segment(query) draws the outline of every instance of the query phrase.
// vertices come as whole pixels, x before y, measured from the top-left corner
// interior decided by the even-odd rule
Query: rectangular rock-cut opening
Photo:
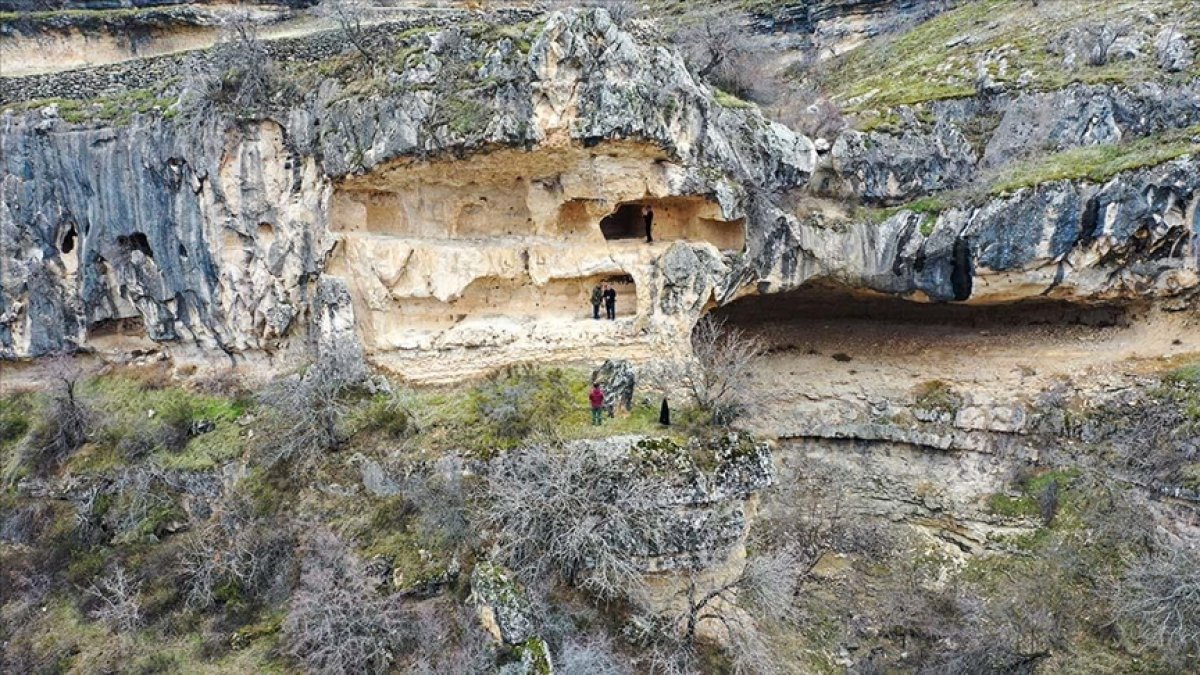
[[[375,313],[377,329],[395,336],[411,331],[433,331],[444,330],[468,320],[474,323],[493,321],[498,325],[514,323],[527,326],[530,322],[592,320],[594,311],[591,303],[592,289],[607,282],[616,292],[616,317],[627,317],[637,315],[636,283],[629,275],[602,274],[570,279],[554,279],[537,286],[528,279],[479,278],[468,285],[456,299],[445,301],[430,297],[395,297],[393,306],[383,313]],[[603,304],[599,316],[605,317]]]
[[[618,204],[617,208],[600,221],[600,228],[605,240],[647,240],[647,214],[650,221],[649,234],[653,241],[673,241],[680,240],[710,243],[722,250],[742,250],[745,243],[744,219],[723,220],[718,204],[706,198],[697,196],[682,196],[678,197],[650,198]]]
[[[476,185],[464,187],[438,183],[416,184],[397,191],[338,190],[334,193],[331,214],[331,229],[336,232],[391,235],[404,237],[436,239],[535,235],[535,227],[526,202],[527,187],[518,179],[494,185]]]

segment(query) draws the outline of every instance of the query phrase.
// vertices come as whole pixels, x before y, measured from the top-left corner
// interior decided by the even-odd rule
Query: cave
[[[139,251],[149,258],[154,257],[146,235],[141,232],[136,231],[127,236],[123,235],[117,236],[117,242],[126,252]]]
[[[637,315],[637,299],[636,284],[631,276],[620,274],[601,274],[577,278],[554,279],[537,286],[528,279],[480,278],[470,283],[457,298],[447,301],[432,297],[404,297],[395,299],[393,307],[383,312],[373,313],[376,331],[394,338],[411,331],[437,331],[447,329],[467,320],[478,322],[499,321],[525,323],[548,321],[583,321],[592,319],[591,293],[593,286],[609,282],[617,292],[616,313],[618,318]]]
[[[600,221],[600,228],[605,240],[645,240],[645,219],[642,213],[643,207],[650,206],[652,213],[652,237],[655,242],[661,242],[681,240],[693,242],[708,242],[721,250],[740,251],[745,247],[744,219],[722,220],[719,205],[705,197],[697,196],[674,196],[661,198],[645,199],[622,203]]]
[[[967,330],[988,329],[1000,331],[1025,327],[1067,325],[1101,328],[1128,326],[1133,308],[1117,304],[1082,304],[1059,299],[1033,298],[986,304],[933,303],[911,300],[896,296],[823,283],[813,283],[788,292],[749,295],[712,310],[711,315],[729,325],[751,330],[766,326],[784,326],[801,333],[808,327],[841,323],[852,324],[870,323],[895,325],[902,328],[907,325],[928,325]]]
[[[64,236],[60,250],[62,254],[68,254],[73,251],[77,234],[74,224],[72,224]]]
[[[620,204],[617,209],[600,221],[600,228],[605,240],[632,239],[644,239],[646,236],[645,219],[642,213],[643,204],[639,203]]]

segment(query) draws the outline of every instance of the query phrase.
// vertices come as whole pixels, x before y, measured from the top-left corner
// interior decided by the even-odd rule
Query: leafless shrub
[[[261,394],[262,403],[274,412],[278,426],[268,441],[264,459],[268,467],[280,461],[294,461],[303,467],[312,464],[326,452],[336,449],[344,442],[346,435],[342,422],[350,407],[346,399],[348,394],[365,382],[366,371],[358,352],[350,348],[328,350],[302,374],[288,377],[274,383]]]
[[[813,138],[833,139],[848,126],[848,122],[840,106],[809,87],[795,88],[779,86],[780,93],[774,98],[766,109],[767,114],[773,119],[796,131]]]
[[[408,672],[418,675],[440,675],[444,673],[480,673],[491,672],[495,667],[495,650],[491,638],[482,628],[474,613],[460,605],[426,604],[416,610],[416,639],[418,655]]]
[[[164,524],[163,520],[179,512],[162,468],[152,464],[144,464],[119,472],[107,490],[114,501],[103,518],[110,530],[120,533],[132,533],[140,530],[147,534],[157,534],[154,530]]]
[[[610,639],[602,634],[585,636],[574,636],[564,641],[555,665],[556,670],[566,675],[626,675],[633,672],[631,665],[615,651]]]
[[[365,571],[362,562],[352,555],[337,536],[326,530],[316,530],[303,548],[300,582],[283,625],[289,653],[301,660],[310,672],[335,674],[368,672],[375,673],[388,672],[397,655],[410,644],[412,634],[411,615],[401,606],[399,595],[383,596],[377,592],[375,579]]]
[[[186,603],[194,609],[207,608],[219,599],[225,601],[235,600],[234,593],[242,599],[275,603],[284,600],[290,591],[296,536],[292,527],[269,518],[250,515],[250,508],[240,500],[225,505],[228,511],[223,518],[191,534],[178,561],[178,571],[184,582]]]
[[[804,571],[802,557],[789,547],[749,556],[739,576],[715,587],[705,588],[697,576],[693,576],[687,585],[684,611],[670,622],[680,629],[682,645],[686,648],[696,646],[700,625],[707,623],[727,633],[726,650],[737,673],[763,673],[782,672],[782,666],[762,628],[762,622],[790,623],[796,619],[795,594]]]
[[[713,9],[692,17],[671,35],[671,39],[683,54],[688,67],[697,77],[710,83],[731,94],[754,99],[754,90],[767,74],[762,71],[763,57],[755,53],[750,32],[739,18],[725,11]]]
[[[1138,559],[1130,568],[1119,593],[1118,614],[1128,621],[1137,635],[1149,645],[1163,651],[1168,657],[1181,663],[1188,662],[1195,663],[1200,654],[1200,549],[1181,542],[1161,542],[1157,551]]]
[[[486,480],[486,497],[481,518],[496,534],[499,557],[525,579],[534,580],[554,576],[603,598],[639,597],[645,588],[641,573],[630,552],[663,509],[656,502],[655,486],[590,453],[561,453],[541,445],[509,453],[493,461]]]
[[[237,11],[230,13],[221,25],[221,37],[218,43],[205,54],[199,53],[191,57],[184,71],[186,75],[183,88],[184,108],[200,112],[214,105],[239,113],[254,114],[264,111],[284,85],[266,45],[259,38],[255,21],[247,12]]]
[[[631,20],[637,17],[641,10],[641,3],[636,0],[581,0],[578,5],[585,8],[602,8],[606,10],[614,22],[619,26],[624,26]]]
[[[1131,32],[1132,26],[1127,22],[1105,21],[1088,24],[1074,28],[1047,46],[1047,50],[1053,53],[1060,53],[1063,48],[1080,56],[1088,66],[1102,66],[1107,64],[1112,56],[1112,49],[1120,39]]]
[[[366,39],[366,32],[363,24],[371,4],[359,0],[323,0],[317,8],[320,14],[337,22],[343,35],[368,62],[373,64],[375,59]]]
[[[45,403],[39,410],[39,415],[30,434],[26,437],[22,451],[22,461],[36,472],[43,473],[54,468],[66,459],[86,442],[93,416],[82,396],[81,389],[84,373],[79,364],[68,356],[60,356],[52,360],[47,367],[47,378],[49,386]]]
[[[647,372],[648,378],[665,388],[681,387],[711,424],[718,426],[728,426],[754,408],[759,400],[753,384],[755,366],[758,360],[767,351],[764,342],[739,328],[726,326],[723,320],[714,318],[710,315],[700,320],[692,334],[692,359],[660,364]]]
[[[123,567],[117,566],[111,573],[95,582],[87,589],[87,593],[97,600],[97,606],[88,613],[91,617],[104,623],[114,632],[127,633],[135,629],[141,622],[141,608],[137,598],[141,586],[126,573]]]
[[[454,549],[466,545],[476,537],[474,524],[471,519],[471,503],[475,497],[474,490],[464,475],[465,468],[460,457],[446,457],[435,462],[430,471],[409,479],[405,484],[403,492],[406,498],[417,510],[417,528],[426,538],[437,541],[443,548]]]

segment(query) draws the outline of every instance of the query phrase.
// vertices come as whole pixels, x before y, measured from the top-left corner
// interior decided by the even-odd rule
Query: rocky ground
[[[588,10],[528,2],[377,7],[348,28],[305,6],[260,6],[238,32],[225,5],[3,14],[0,35],[0,272],[0,561],[0,668],[21,672],[812,672],[1192,672],[1200,661],[1196,570],[1200,565],[1200,7],[1186,0],[990,0],[974,2],[660,0]],[[740,338],[708,371],[734,368],[730,408],[710,408],[694,385],[709,317]],[[629,407],[595,428],[582,404],[594,377]],[[590,320],[589,290],[606,281],[621,289],[618,321]],[[653,207],[657,242],[648,246],[620,214]],[[670,401],[674,427],[658,425],[662,399]]]

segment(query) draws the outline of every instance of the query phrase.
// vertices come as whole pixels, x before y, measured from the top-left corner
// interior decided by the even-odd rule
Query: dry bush
[[[417,656],[408,671],[416,675],[439,675],[449,673],[487,673],[495,670],[495,649],[491,637],[483,630],[477,617],[473,611],[454,602],[436,602],[424,604],[417,609],[415,621],[416,630]]]
[[[214,106],[241,114],[256,114],[266,110],[278,94],[286,88],[286,83],[279,73],[267,47],[258,36],[257,25],[247,12],[237,11],[228,14],[221,27],[221,39],[207,52],[192,54],[183,70],[186,74],[183,89],[184,107],[199,113]]]
[[[751,34],[740,18],[732,15],[727,11],[712,9],[689,17],[669,38],[682,53],[689,69],[697,77],[733,95],[758,100],[762,98],[763,84],[771,79],[765,69],[766,55],[758,52],[753,43]],[[773,87],[764,87],[768,91]]]
[[[766,345],[761,339],[735,327],[727,327],[723,321],[710,315],[700,320],[692,334],[692,359],[658,364],[646,370],[647,378],[659,388],[666,390],[682,388],[710,424],[723,427],[728,426],[755,408],[759,402],[761,395],[754,386],[754,373],[760,357],[766,353]]]
[[[241,499],[232,499],[223,505],[225,513],[219,520],[190,534],[178,563],[178,571],[183,580],[187,605],[195,609],[204,609],[219,601],[226,603],[253,601],[272,605],[282,602],[289,594],[295,562],[296,535],[293,527],[269,517],[255,515],[248,503]]]
[[[369,64],[373,64],[375,60],[367,40],[364,22],[368,17],[370,3],[359,0],[323,0],[318,7],[318,13],[335,21],[348,42],[366,59]]]
[[[68,356],[61,356],[51,360],[47,366],[47,379],[49,386],[44,404],[39,408],[38,417],[30,433],[23,442],[22,463],[37,473],[45,473],[52,470],[68,458],[86,442],[94,416],[82,396],[81,389],[84,373],[79,364]]]
[[[565,675],[631,675],[634,671],[629,661],[616,651],[610,638],[601,633],[587,636],[572,636],[564,640],[555,663],[555,670]]]
[[[718,624],[729,634],[725,649],[736,673],[763,673],[784,672],[771,643],[762,630],[763,621],[790,625],[796,618],[795,596],[801,577],[806,572],[801,555],[788,547],[749,555],[740,574],[733,579],[716,587],[704,588],[694,575],[687,584],[685,609],[680,616],[671,617],[671,624],[680,628],[684,648],[694,648],[697,643],[697,631],[702,623]]]
[[[515,447],[528,438],[553,436],[563,417],[567,415],[573,405],[573,398],[565,372],[558,368],[543,369],[529,366],[512,366],[498,373],[472,390],[469,404],[474,416],[473,425],[482,431],[473,442],[485,450]]]
[[[336,674],[349,673],[384,673],[389,671],[398,655],[411,646],[413,637],[412,616],[402,605],[399,595],[383,596],[376,590],[377,582],[337,536],[327,530],[317,529],[303,547],[300,579],[283,626],[288,652],[301,661],[309,672]]]
[[[264,390],[260,396],[261,401],[274,415],[276,427],[269,435],[263,455],[264,464],[270,466],[282,461],[295,463],[301,467],[308,467],[318,462],[325,453],[337,449],[348,438],[343,422],[351,406],[347,398],[365,383],[367,374],[359,352],[350,347],[328,350],[302,374],[290,376],[277,381]]]
[[[477,537],[475,524],[471,518],[472,503],[477,499],[477,487],[464,476],[465,467],[461,457],[442,457],[434,462],[429,471],[411,478],[404,483],[403,493],[407,502],[417,510],[417,528],[424,538],[437,543],[440,548],[454,550],[469,546]]]
[[[1130,567],[1118,592],[1117,609],[1119,616],[1128,621],[1136,635],[1146,644],[1161,651],[1167,658],[1177,663],[1196,663],[1200,656],[1200,550],[1181,541],[1165,541],[1160,543],[1156,551],[1139,559]]]
[[[118,633],[129,633],[138,627],[142,621],[140,604],[137,597],[140,589],[140,584],[125,572],[123,567],[117,566],[111,573],[95,582],[87,589],[87,593],[96,600],[96,606],[88,613],[92,618],[102,622],[112,631]]]
[[[528,582],[554,577],[602,598],[639,598],[644,591],[643,575],[630,554],[637,542],[654,526],[664,508],[656,503],[656,486],[648,480],[627,473],[613,463],[589,453],[564,453],[540,445],[506,454],[491,463],[486,480],[480,518],[497,537],[497,556]]]

